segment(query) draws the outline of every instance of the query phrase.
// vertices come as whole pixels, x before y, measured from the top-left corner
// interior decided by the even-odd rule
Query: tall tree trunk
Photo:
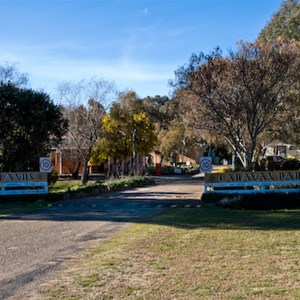
[[[84,158],[83,165],[83,171],[81,179],[81,183],[82,185],[86,184],[86,183],[88,180],[88,161],[85,159]]]
[[[120,178],[120,161],[119,159],[115,159],[115,178],[118,178],[116,179]]]
[[[136,128],[133,132],[132,139],[132,152],[131,169],[131,176],[135,176],[136,170],[136,146],[135,142],[136,134]]]

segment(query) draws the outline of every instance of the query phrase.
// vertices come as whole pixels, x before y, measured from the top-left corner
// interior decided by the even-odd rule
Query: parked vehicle
[[[283,161],[281,165],[281,170],[299,170],[300,168],[300,161],[296,159],[290,159]]]
[[[277,155],[275,156],[280,156],[286,159],[300,159],[300,150],[296,145],[280,143],[271,143],[266,149],[266,155],[270,156]]]
[[[281,156],[277,156],[273,155],[271,156],[266,156],[265,169],[268,170],[272,171],[275,170],[280,170],[282,166],[283,162],[285,162],[285,159]]]

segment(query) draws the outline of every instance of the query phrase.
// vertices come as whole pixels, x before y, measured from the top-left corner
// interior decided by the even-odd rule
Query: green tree
[[[17,171],[38,170],[38,158],[47,154],[51,146],[57,145],[61,140],[67,128],[67,123],[61,112],[61,108],[53,103],[47,94],[29,89],[19,88],[15,84],[7,83],[2,83],[0,86],[0,165],[2,171]]]
[[[102,123],[102,134],[100,139],[98,139],[97,143],[93,151],[92,160],[91,158],[92,163],[101,163],[113,157],[114,163],[112,173],[113,176],[119,178],[119,173],[120,167],[123,160],[131,155],[131,146],[130,141],[127,136],[124,130],[124,124],[119,120],[114,118],[109,114],[103,118]]]
[[[184,127],[174,121],[167,130],[161,130],[158,136],[159,145],[158,146],[158,150],[162,157],[171,162],[172,164],[176,162],[177,155],[180,154],[184,139],[184,135],[185,131]]]
[[[278,37],[279,38],[287,40],[291,40],[294,39],[300,41],[300,4],[299,0],[288,0],[283,2],[279,10],[275,13],[271,19],[267,24],[262,30],[259,35],[258,40],[260,42],[269,42],[273,43],[277,41]]]
[[[165,159],[173,163],[176,161],[178,154],[182,154],[188,140],[188,136],[186,135],[188,131],[182,119],[179,115],[178,110],[178,103],[172,99],[171,99],[166,96],[162,97],[158,95],[154,97],[147,97],[142,100],[142,105],[143,109],[149,117],[155,126],[155,130],[157,137],[157,141],[155,145],[154,150],[156,153],[160,154],[161,160]]]
[[[161,154],[162,159],[165,159],[173,164],[177,162],[180,155],[188,156],[193,159],[198,160],[200,153],[202,149],[203,140],[199,134],[193,130],[191,130],[185,122],[180,118],[178,117],[173,119],[167,129],[163,129],[159,132],[157,145],[156,147],[157,151]]]
[[[146,113],[142,109],[142,103],[134,91],[128,91],[130,92],[120,94],[120,101],[115,103],[111,106],[109,115],[104,118],[102,127],[103,133],[103,139],[100,140],[97,153],[104,153],[108,156],[114,157],[117,162],[119,162],[126,157],[131,156],[131,175],[135,175],[137,170],[136,165],[135,165],[138,154],[145,155],[152,150],[156,140],[155,129],[154,125],[150,120]],[[103,148],[101,150],[101,144]]]
[[[272,18],[263,29],[257,39],[263,48],[264,47],[271,43],[291,44],[292,45],[300,42],[300,4],[299,0],[288,0],[283,2],[279,10],[274,14]],[[294,70],[296,84],[286,91],[285,97],[287,101],[282,106],[279,113],[280,116],[276,124],[268,130],[267,135],[265,139],[270,141],[279,140],[286,143],[292,143],[300,145],[300,130],[299,126],[300,106],[300,100],[299,96],[300,82],[299,78],[300,74],[299,68],[299,64],[294,64],[295,72]]]
[[[166,96],[162,97],[158,95],[154,97],[146,97],[141,100],[142,110],[148,115],[150,119],[155,125],[157,135],[161,129],[165,130],[170,126],[170,122],[178,115],[178,111],[176,106],[176,102]]]
[[[143,112],[142,102],[137,96],[135,92],[131,91],[120,95],[120,100],[119,104],[115,104],[112,108],[111,113],[112,116],[118,116],[126,129],[128,139],[130,140],[131,146],[132,155],[131,164],[131,175],[135,175],[137,170],[136,166],[136,162],[137,154],[145,155],[152,150],[157,138],[155,134],[155,129],[154,125],[144,111]]]

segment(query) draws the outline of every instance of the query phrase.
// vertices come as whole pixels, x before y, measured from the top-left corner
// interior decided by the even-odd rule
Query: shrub
[[[288,159],[284,161],[281,165],[281,170],[299,170],[300,168],[300,161],[296,159]]]
[[[201,199],[204,205],[206,205],[234,209],[264,210],[277,209],[289,209],[300,208],[300,193],[277,193],[255,194],[231,194],[211,193],[213,194],[206,193],[208,194],[203,194]]]
[[[49,174],[48,175],[48,183],[49,187],[53,186],[57,181],[59,178],[58,173],[54,171],[53,171]]]
[[[90,195],[94,195],[105,192],[122,190],[129,187],[136,187],[154,184],[155,182],[154,180],[146,177],[128,177],[130,178],[118,179],[108,180],[102,183],[98,183],[90,184],[85,186],[81,186],[77,184],[73,181],[73,186],[65,185],[64,193],[62,189],[53,189],[54,193],[48,194],[48,198],[52,200],[56,200],[58,198],[62,198],[66,193],[70,197],[74,196],[78,197],[82,197]]]
[[[222,167],[217,170],[212,172],[215,173],[223,173],[232,172],[233,171],[231,167]]]

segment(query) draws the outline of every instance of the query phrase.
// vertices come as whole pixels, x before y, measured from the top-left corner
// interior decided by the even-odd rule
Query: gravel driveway
[[[200,196],[203,190],[203,181],[180,177],[162,178],[157,179],[157,186],[147,187],[82,199],[62,201],[57,203],[53,206],[45,208],[34,213],[10,216],[0,218],[0,299],[23,299],[29,290],[35,289],[39,285],[48,280],[55,278],[55,274],[62,268],[66,268],[68,264],[80,251],[91,248],[103,240],[111,237],[118,232],[126,228],[135,222],[141,222],[153,214],[160,212],[165,207],[185,206],[190,207],[199,205]]]

